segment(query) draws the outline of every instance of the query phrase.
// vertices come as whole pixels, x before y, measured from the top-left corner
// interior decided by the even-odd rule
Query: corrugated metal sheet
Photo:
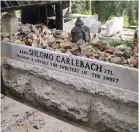
[[[30,4],[36,4],[42,2],[40,1],[34,1],[36,0],[32,1],[26,1],[28,0],[24,1],[1,1],[1,8],[11,7],[20,6],[25,6],[26,4],[26,6]]]

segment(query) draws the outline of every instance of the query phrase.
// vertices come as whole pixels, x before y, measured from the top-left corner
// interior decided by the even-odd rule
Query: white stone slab
[[[89,25],[90,31],[90,33],[93,35],[98,34],[98,29],[101,28],[101,22],[100,21],[93,23],[90,27]]]
[[[105,36],[110,36],[115,34],[123,30],[124,22],[124,21],[123,17],[115,17],[111,20],[108,20],[106,23],[106,29]]]
[[[11,34],[14,33],[18,31],[18,18],[14,16],[6,14],[2,16],[1,21],[1,23],[2,27],[1,25],[2,29],[2,32]]]
[[[83,25],[90,26],[94,23],[98,22],[98,14],[85,18],[82,18],[82,20],[84,23],[85,24]]]
[[[2,44],[2,55],[14,59],[33,64],[37,66],[41,66],[42,67],[51,69],[74,75],[92,80],[107,84],[121,88],[124,88],[128,90],[137,91],[138,85],[138,71],[137,69],[119,65],[105,62],[76,56],[62,53],[57,53],[54,51],[50,51],[43,49],[39,49],[32,47],[22,45],[12,44],[4,42]]]

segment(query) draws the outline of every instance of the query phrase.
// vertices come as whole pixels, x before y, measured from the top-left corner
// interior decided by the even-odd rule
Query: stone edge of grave
[[[1,62],[2,67],[6,66],[6,65],[11,67],[20,71],[25,71],[37,76],[45,78],[47,80],[55,80],[65,84],[68,85],[74,86],[75,89],[82,92],[86,93],[99,95],[104,96],[106,96],[112,99],[112,100],[116,100],[123,103],[132,104],[138,105],[138,92],[134,92],[129,90],[127,90],[113,86],[106,84],[105,84],[87,79],[80,77],[76,77],[78,76],[71,75],[57,71],[49,69],[45,69],[42,67],[37,66],[23,62],[12,59],[10,59],[6,57],[2,57],[1,59],[2,64]]]
[[[105,83],[109,85],[115,86],[114,87],[119,87],[120,89],[130,90],[131,91],[137,92],[139,90],[137,88],[138,87],[138,69],[126,66],[128,66],[118,65],[119,64],[109,63],[110,62],[100,61],[100,60],[93,60],[94,59],[86,58],[84,57],[83,58],[79,56],[69,55],[69,54],[65,54],[65,53],[58,53],[54,51],[46,50],[46,52],[56,55],[58,54],[58,55],[65,56],[65,57],[72,57],[72,58],[75,57],[76,59],[81,59],[85,61],[90,61],[91,62],[93,60],[94,63],[98,63],[98,64],[103,65],[105,66],[105,69],[106,67],[110,67],[110,69],[112,68],[112,69],[114,69],[115,71],[118,70],[118,74],[117,75],[119,76],[118,79],[119,79],[119,77],[122,79],[124,79],[124,78],[122,78],[122,77],[126,77],[127,76],[127,79],[122,81],[120,80],[120,84],[112,84],[112,83],[104,82]],[[18,50],[16,49],[17,47],[21,49],[27,48],[26,49],[32,49],[32,50],[36,50],[40,52],[44,52],[45,50],[44,49],[40,49],[40,48],[34,48],[34,47],[32,47],[30,48],[30,47],[29,48],[27,46],[24,46],[24,45],[18,45],[13,43],[4,42],[2,45],[3,48],[5,49],[2,52],[4,56],[10,57],[9,58],[11,58],[22,61],[22,59],[21,60],[20,59],[16,59],[16,57],[15,56],[14,57],[12,53],[9,53],[9,52],[5,52],[5,50],[8,50],[9,51],[9,50],[14,50],[11,52],[16,53],[16,50]],[[91,78],[86,76],[85,78],[87,78],[90,79]],[[98,82],[103,83],[103,81],[102,80]],[[84,77],[84,76],[80,76],[80,74],[79,74],[79,77]],[[128,83],[125,83],[124,81],[127,81]],[[121,73],[123,70],[124,74]],[[24,62],[26,62],[25,60]],[[54,68],[52,68],[53,70]],[[115,70],[115,68],[117,69]],[[59,71],[58,69],[57,71]],[[121,71],[119,72],[119,70]],[[119,75],[119,73],[121,74]],[[120,76],[122,76],[121,78]],[[30,63],[33,64],[33,63]],[[67,73],[67,72],[64,72]],[[6,49],[6,48],[8,48]],[[5,48],[4,47],[5,47]],[[51,68],[50,69],[51,69]],[[109,69],[109,68],[108,68]],[[74,75],[74,74],[73,74]],[[78,76],[78,75],[77,75]],[[95,79],[94,79],[95,80]],[[97,80],[96,80],[97,81]],[[129,81],[129,82],[128,82]]]

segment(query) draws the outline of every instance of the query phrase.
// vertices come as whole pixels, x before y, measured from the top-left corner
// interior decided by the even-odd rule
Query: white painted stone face
[[[106,23],[106,29],[105,36],[110,36],[115,34],[123,30],[124,22],[124,21],[123,17],[115,17],[111,20],[108,20]]]
[[[138,81],[138,70],[133,68],[128,67],[114,64],[100,61],[81,57],[76,56],[62,53],[59,53],[54,51],[50,51],[42,49],[37,49],[37,48],[20,45],[3,42],[2,45],[2,55],[14,59],[33,64],[42,67],[70,74],[80,77],[85,78],[102,83],[107,84],[118,87],[124,89],[136,92],[137,91]]]
[[[2,31],[3,33],[7,33],[11,34],[14,33],[18,31],[18,18],[14,16],[6,14],[2,16],[1,21],[1,26],[2,24],[1,28],[2,26]]]

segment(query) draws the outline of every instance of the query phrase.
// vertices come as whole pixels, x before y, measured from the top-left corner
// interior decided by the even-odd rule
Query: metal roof
[[[27,8],[35,6],[41,6],[46,5],[59,3],[60,1],[55,0],[53,1],[43,1],[39,0],[41,1],[36,0],[32,1],[24,0],[26,1],[3,1],[5,0],[1,1],[1,12],[6,12],[14,10],[20,10],[24,8]]]

